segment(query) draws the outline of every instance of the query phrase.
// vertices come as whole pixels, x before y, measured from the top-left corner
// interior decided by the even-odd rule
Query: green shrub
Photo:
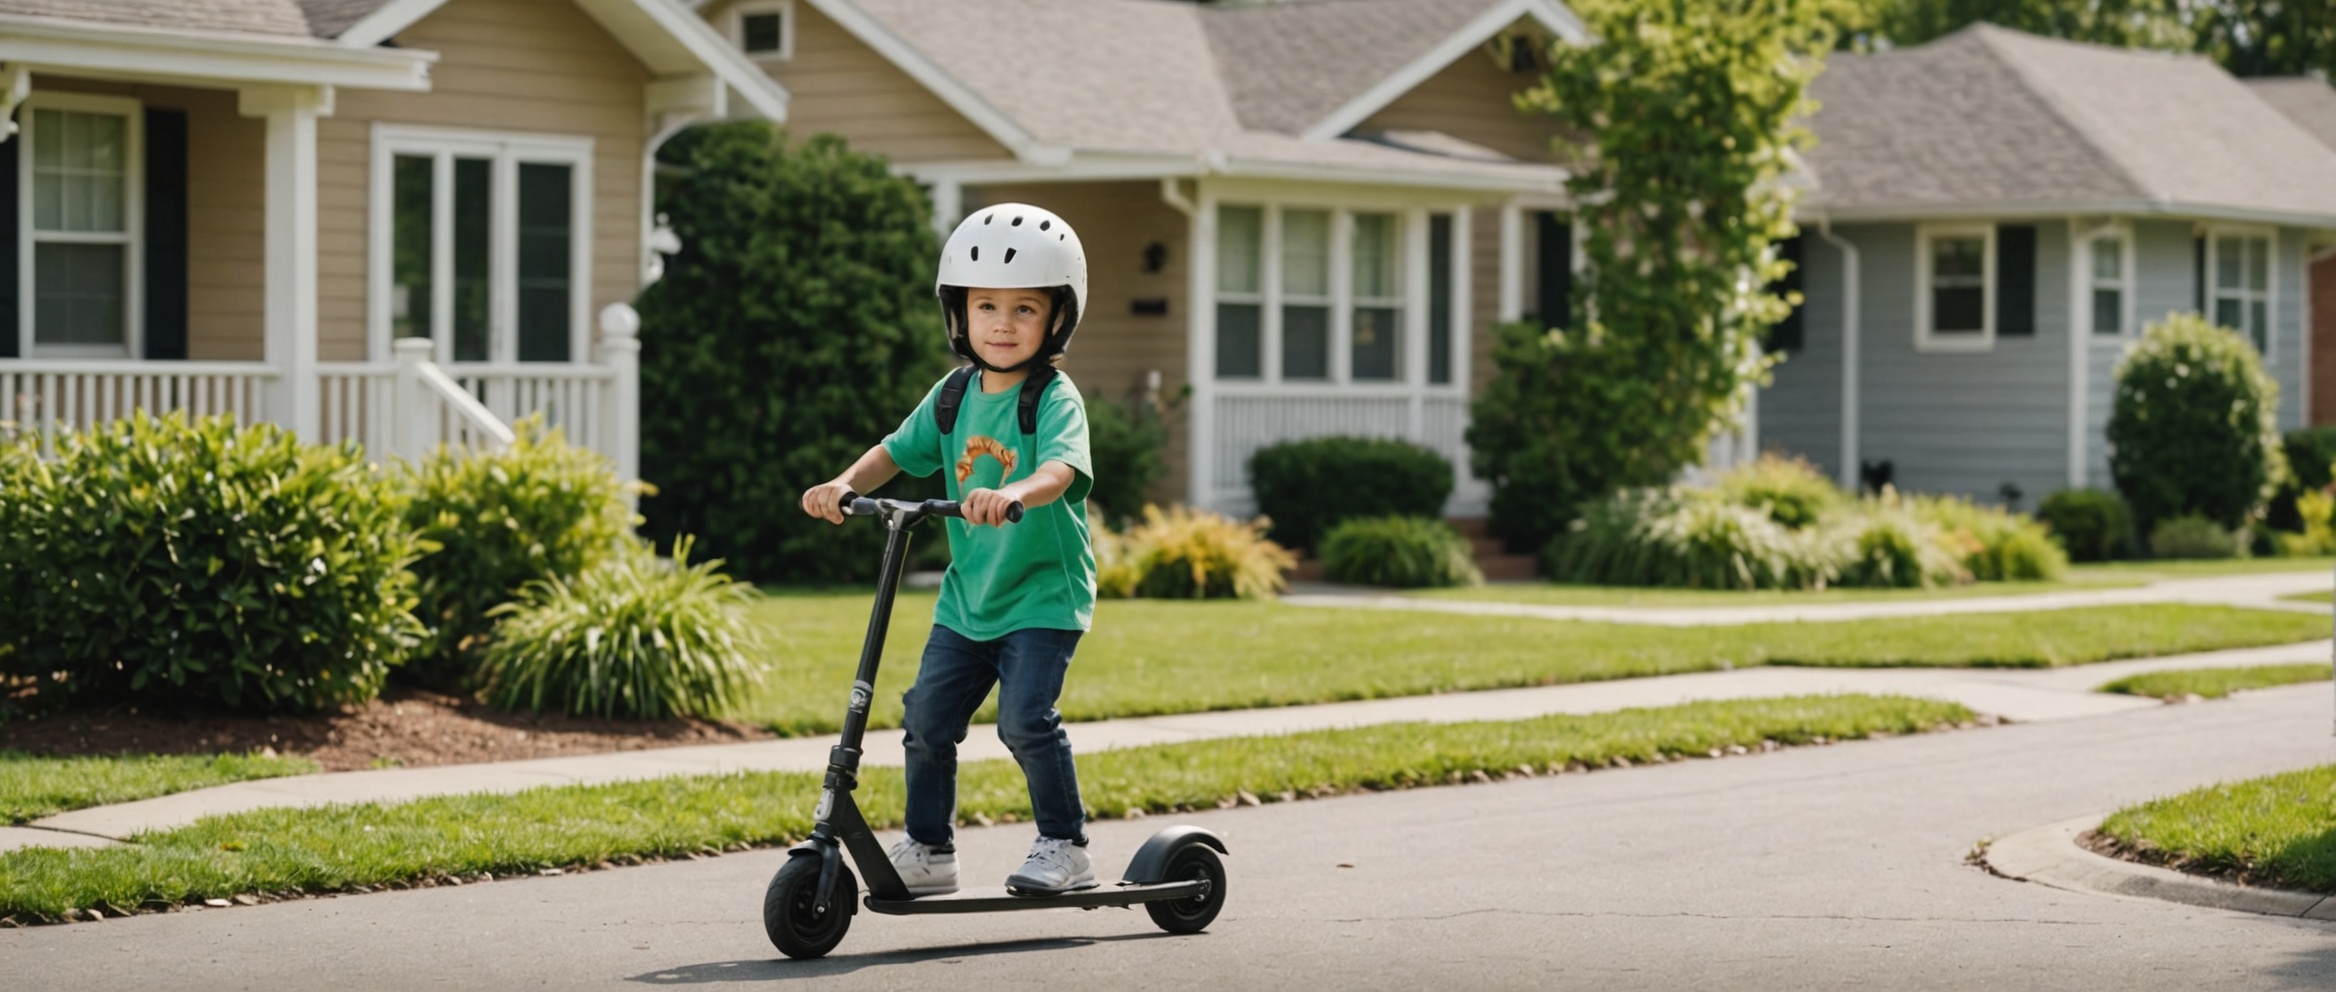
[[[1167,473],[1166,450],[1170,433],[1161,409],[1135,395],[1124,403],[1090,400],[1086,405],[1094,480],[1086,501],[1091,516],[1099,516],[1110,526],[1123,526],[1140,515],[1147,490]]]
[[[2336,554],[2336,524],[2331,518],[2336,516],[2336,497],[2323,490],[2310,490],[2297,497],[2296,505],[2300,533],[2279,534],[2279,553],[2291,556],[2315,556]]]
[[[517,424],[515,444],[500,453],[442,449],[409,473],[405,518],[431,549],[411,567],[419,582],[417,615],[433,631],[426,649],[404,673],[420,683],[446,689],[470,689],[478,650],[493,628],[492,609],[513,599],[527,582],[577,576],[610,557],[629,536],[631,517],[626,488],[605,456],[566,443],[560,431],[543,432],[539,421]]]
[[[54,461],[39,463],[21,441],[0,458],[0,640],[0,674],[32,684],[45,704],[79,694],[129,694],[177,701],[208,701],[248,710],[308,711],[373,698],[391,669],[406,660],[421,632],[411,615],[413,580],[406,567],[419,551],[392,478],[367,463],[354,445],[306,447],[273,424],[239,428],[227,417],[154,419],[141,412],[131,420],[57,438]]]
[[[1212,599],[1216,598],[1267,599],[1286,587],[1286,572],[1295,565],[1295,555],[1262,536],[1267,523],[1262,519],[1245,524],[1211,513],[1175,506],[1165,511],[1146,504],[1141,522],[1120,533],[1097,527],[1098,595],[1108,598]]]
[[[502,709],[640,719],[718,715],[761,678],[752,656],[756,635],[737,611],[757,596],[753,588],[720,575],[718,560],[689,564],[691,541],[686,537],[676,542],[674,560],[664,561],[637,545],[569,579],[557,576],[526,584],[517,598],[490,611],[498,622],[485,648],[481,673],[488,703]]]
[[[1445,520],[1419,517],[1350,518],[1334,526],[1322,541],[1321,554],[1326,576],[1330,581],[1400,588],[1444,587],[1481,584],[1484,578],[1474,562],[1469,542]]]
[[[1270,537],[1283,546],[1311,551],[1336,522],[1356,517],[1381,516],[1440,517],[1454,486],[1453,467],[1441,456],[1421,446],[1402,440],[1335,436],[1280,443],[1256,449],[1249,462],[1251,482],[1260,513],[1271,521]]]
[[[2141,531],[2155,536],[2159,522],[2188,515],[2202,516],[2225,530],[2238,530],[2259,519],[2272,492],[2287,476],[2286,458],[2274,422],[2278,387],[2264,372],[2255,350],[2236,333],[2210,324],[2196,314],[2175,314],[2149,327],[2141,342],[2119,363],[2112,416],[2107,429],[2113,475]]]
[[[882,527],[834,526],[796,511],[802,492],[841,473],[911,412],[951,365],[932,288],[938,253],[928,202],[912,178],[893,174],[882,158],[852,152],[834,135],[814,136],[790,149],[785,132],[756,121],[693,127],[660,148],[658,209],[667,212],[683,244],[663,278],[640,296],[642,395],[641,469],[659,495],[643,503],[644,533],[665,547],[683,533],[696,534],[703,553],[725,559],[734,575],[759,582],[868,581],[881,566]],[[876,494],[910,498],[939,495],[939,481],[904,477]]]
[[[1812,588],[1825,586],[1835,576],[1812,534],[1798,534],[1775,521],[1765,510],[1730,503],[1710,491],[1675,488],[1627,491],[1593,505],[1543,552],[1544,571],[1555,581],[1618,585],[1726,589]]]
[[[1839,585],[1846,587],[1883,588],[1926,588],[1970,581],[1970,576],[1959,561],[1958,551],[1945,540],[1937,528],[1914,511],[1886,500],[1869,500],[1852,516],[1843,522],[1835,538],[1841,563],[1836,568]]]
[[[2301,532],[2306,524],[2297,510],[2297,498],[2307,492],[2326,490],[2336,481],[2332,476],[2332,463],[2336,463],[2336,424],[2287,432],[2281,440],[2291,477],[2275,493],[2268,507],[2265,522],[2270,528],[2291,532]]]
[[[2052,541],[2044,528],[2032,519],[1994,507],[1982,507],[1965,498],[1950,496],[1921,496],[1909,500],[1914,513],[1937,530],[1938,537],[1974,579],[1984,581],[2057,580],[2065,575],[2068,559],[2066,553]]]
[[[2132,526],[2124,500],[2111,491],[2090,488],[2059,491],[2046,498],[2038,510],[2038,517],[2074,562],[2098,562],[2110,560],[2123,553]]]
[[[2238,556],[2239,540],[2237,536],[2212,520],[2200,515],[2185,515],[2161,521],[2150,533],[2150,549],[2153,557],[2167,559],[2226,559]]]
[[[1715,486],[1725,499],[1737,505],[1761,509],[1782,526],[1796,530],[1814,525],[1850,502],[1847,495],[1803,459],[1767,454],[1754,461],[1721,473]]]

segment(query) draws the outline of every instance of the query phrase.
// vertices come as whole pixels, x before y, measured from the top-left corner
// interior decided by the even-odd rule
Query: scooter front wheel
[[[848,866],[839,866],[836,892],[823,913],[817,910],[820,869],[819,858],[794,856],[775,874],[766,891],[763,913],[767,934],[775,947],[790,958],[807,959],[822,957],[838,946],[848,930],[858,892],[856,879]]]

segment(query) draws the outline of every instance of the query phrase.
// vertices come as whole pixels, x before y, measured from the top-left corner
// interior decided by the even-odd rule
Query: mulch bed
[[[748,724],[688,719],[649,722],[500,712],[467,699],[393,686],[377,700],[339,712],[307,716],[256,716],[209,713],[159,713],[128,704],[19,718],[0,724],[0,748],[43,755],[200,754],[269,750],[308,757],[328,771],[463,764],[691,745],[736,743],[775,737],[769,730]]]

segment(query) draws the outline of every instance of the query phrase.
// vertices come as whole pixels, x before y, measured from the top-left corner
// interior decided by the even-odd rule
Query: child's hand
[[[1008,508],[1015,502],[1014,498],[996,490],[984,488],[976,488],[965,493],[960,501],[960,505],[964,520],[969,524],[978,525],[1001,526],[1008,522],[1006,516]]]
[[[845,482],[838,480],[815,486],[804,493],[801,504],[807,514],[816,518],[824,519],[834,524],[842,524],[846,518],[842,510],[842,500],[853,491]]]

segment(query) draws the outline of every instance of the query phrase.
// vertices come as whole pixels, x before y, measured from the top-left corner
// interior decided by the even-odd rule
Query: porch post
[[[278,373],[269,399],[270,417],[311,443],[320,437],[318,355],[317,198],[317,117],[331,114],[334,95],[330,86],[275,86],[241,90],[238,111],[244,116],[266,118],[265,189],[264,321],[266,358]]]
[[[390,436],[392,453],[411,464],[418,465],[428,453],[431,442],[438,434],[424,419],[435,409],[424,405],[420,368],[432,358],[434,345],[429,338],[402,338],[393,344],[396,367],[392,388]]]
[[[1497,319],[1501,322],[1514,322],[1523,318],[1523,218],[1521,209],[1514,201],[1500,205],[1498,302]]]
[[[603,309],[599,319],[602,336],[600,344],[600,361],[612,370],[612,386],[607,404],[603,411],[602,436],[607,439],[607,452],[615,462],[620,480],[632,481],[639,477],[639,397],[638,374],[641,344],[637,337],[640,319],[636,310],[626,303],[614,303]]]

